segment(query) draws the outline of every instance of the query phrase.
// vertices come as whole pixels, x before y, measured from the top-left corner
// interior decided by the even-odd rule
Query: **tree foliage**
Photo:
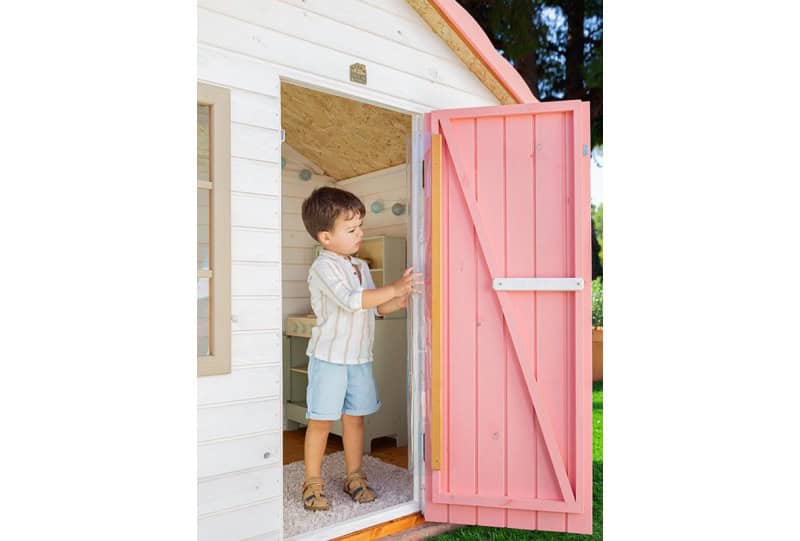
[[[603,261],[603,204],[601,203],[597,208],[592,203],[592,223],[594,230],[599,249],[598,254],[601,266]]]
[[[599,242],[595,219],[594,218],[595,214],[594,209],[594,205],[592,205],[592,212],[591,229],[592,237],[591,241],[592,275],[592,280],[598,277],[602,278],[603,274],[603,269],[601,252],[602,248]]]
[[[486,32],[495,47],[517,70],[540,101],[578,99],[591,102],[591,139],[593,147],[602,146],[602,51],[603,27],[602,0],[458,0]]]

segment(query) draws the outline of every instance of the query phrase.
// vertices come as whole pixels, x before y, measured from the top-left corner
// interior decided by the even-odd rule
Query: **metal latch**
[[[584,280],[578,277],[570,278],[495,278],[493,281],[493,289],[497,291],[578,291],[583,289],[584,285]]]

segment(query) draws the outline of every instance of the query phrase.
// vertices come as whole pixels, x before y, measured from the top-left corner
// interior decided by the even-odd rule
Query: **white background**
[[[125,8],[105,2],[18,2],[0,21],[0,45],[3,51],[2,194],[0,198],[3,367],[0,389],[4,434],[0,478],[4,508],[1,539],[190,539],[196,538],[195,217],[195,8],[191,2],[144,2]],[[798,121],[795,44],[797,8],[787,2],[762,2],[755,12],[744,5],[680,0],[668,3],[606,1],[604,157],[605,357],[604,535],[609,539],[763,539],[796,535],[798,468],[798,308]]]

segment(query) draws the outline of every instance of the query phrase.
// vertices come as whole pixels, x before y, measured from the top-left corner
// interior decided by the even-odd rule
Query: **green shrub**
[[[602,278],[598,277],[592,281],[592,325],[596,327],[601,327],[603,324],[603,289]]]

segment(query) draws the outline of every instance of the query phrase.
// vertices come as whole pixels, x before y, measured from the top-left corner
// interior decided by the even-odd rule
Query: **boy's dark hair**
[[[359,198],[350,192],[338,188],[325,186],[315,189],[308,198],[303,201],[302,208],[302,219],[306,229],[315,241],[319,241],[317,235],[323,231],[333,232],[336,218],[343,213],[347,213],[346,219],[351,219],[353,214],[358,213],[362,219],[366,213],[365,206]]]

